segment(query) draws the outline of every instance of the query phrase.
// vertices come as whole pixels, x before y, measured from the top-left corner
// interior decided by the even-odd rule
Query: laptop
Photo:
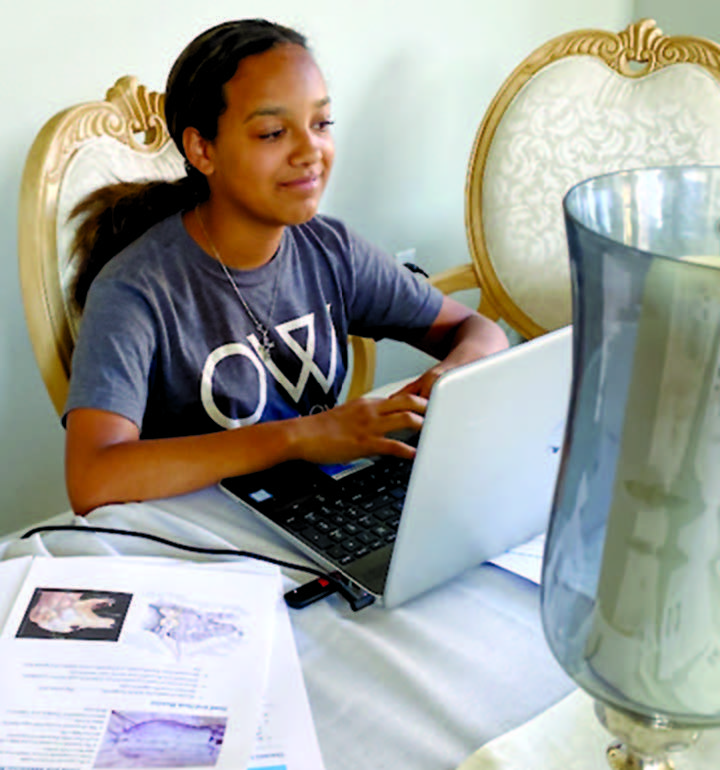
[[[346,465],[322,466],[295,460],[258,473],[222,480],[222,490],[243,504],[325,569],[342,574],[349,582],[393,608],[542,533],[547,526],[559,464],[570,391],[572,330],[569,326],[443,374],[433,387],[413,462],[392,457],[368,457]]]

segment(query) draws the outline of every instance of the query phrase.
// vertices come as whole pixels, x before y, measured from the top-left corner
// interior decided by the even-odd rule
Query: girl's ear
[[[206,176],[212,175],[214,168],[214,164],[212,160],[212,155],[210,151],[210,143],[200,135],[199,131],[193,127],[186,127],[183,133],[183,145],[186,157],[190,164]]]

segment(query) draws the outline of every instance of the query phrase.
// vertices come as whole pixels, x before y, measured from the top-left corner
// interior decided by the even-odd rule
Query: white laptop
[[[567,327],[446,373],[434,385],[413,463],[395,458],[369,458],[341,466],[318,466],[302,462],[286,463],[263,472],[224,480],[220,487],[259,516],[329,572],[339,572],[350,582],[392,608],[541,533],[547,526],[561,452],[571,383],[572,328]]]

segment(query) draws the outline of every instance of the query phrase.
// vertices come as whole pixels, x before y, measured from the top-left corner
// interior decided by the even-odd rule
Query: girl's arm
[[[428,398],[433,384],[445,371],[500,351],[506,349],[509,344],[506,334],[498,324],[470,309],[450,297],[445,296],[437,317],[417,347],[438,359],[437,363],[399,392],[415,394]]]
[[[115,413],[96,409],[78,408],[68,413],[66,441],[66,482],[72,509],[80,515],[104,504],[137,501],[183,494],[216,483],[226,477],[259,471],[287,460],[302,459],[320,463],[344,462],[374,454],[388,454],[412,458],[415,450],[402,442],[386,437],[387,433],[404,429],[420,430],[427,400],[415,394],[401,393],[386,399],[358,399],[316,415],[254,425],[206,435],[163,439],[141,440],[138,427],[131,421]]]

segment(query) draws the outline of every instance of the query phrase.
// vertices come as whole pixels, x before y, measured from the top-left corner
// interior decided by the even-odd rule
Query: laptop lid
[[[570,391],[572,330],[569,326],[480,361],[447,372],[435,383],[422,431],[383,594],[385,606],[395,606],[449,580],[470,567],[495,557],[546,530],[559,464]]]

